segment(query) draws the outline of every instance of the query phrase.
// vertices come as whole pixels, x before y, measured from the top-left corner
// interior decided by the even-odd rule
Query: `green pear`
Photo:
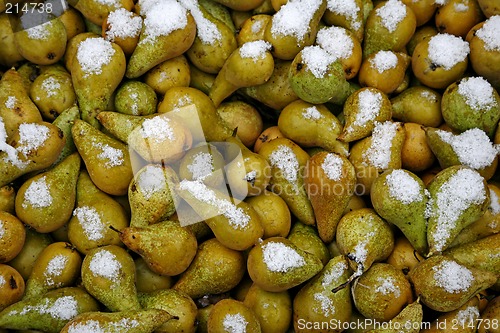
[[[100,27],[111,11],[115,10],[119,8],[124,8],[130,10],[134,7],[133,1],[129,0],[121,0],[114,2],[109,3],[92,0],[84,0],[82,1],[72,2],[71,5],[75,7],[84,17],[88,21],[95,25]]]
[[[201,144],[200,145],[189,150],[180,161],[178,171],[180,179],[193,180],[198,180],[211,187],[217,189],[222,189],[226,186],[223,171],[225,164],[224,157],[214,144]],[[243,196],[246,194],[246,191]]]
[[[472,297],[469,301],[457,309],[440,315],[427,327],[421,330],[422,333],[436,333],[440,332],[444,333],[453,332],[459,330],[464,333],[475,333],[477,329],[478,320],[480,316],[480,312],[478,307],[479,301],[479,297]],[[452,325],[445,325],[448,327],[443,327],[443,323],[452,323]]]
[[[139,302],[135,284],[135,266],[132,257],[122,248],[115,245],[108,245],[91,250],[84,258],[81,269],[83,285],[88,292],[113,312],[142,309]]]
[[[17,67],[24,58],[19,52],[15,44],[15,35],[13,30],[12,21],[15,15],[13,14],[3,12],[0,15],[0,33],[3,37],[0,43],[0,65],[7,67]]]
[[[390,101],[386,94],[376,88],[370,87],[366,87],[361,89],[357,90],[348,97],[343,107],[343,113],[345,117],[345,124],[342,132],[338,139],[344,142],[351,142],[361,139],[370,135],[375,125],[375,122],[383,122],[391,119],[392,113],[392,106]]]
[[[402,169],[392,169],[383,173],[376,178],[372,185],[370,195],[373,206],[375,210],[382,218],[398,227],[416,250],[421,254],[427,254],[427,217],[426,213],[428,202],[428,193],[422,180],[417,176],[409,171]]]
[[[174,282],[173,278],[169,276],[163,276],[158,274],[150,269],[148,265],[142,257],[139,257],[134,260],[136,272],[136,288],[139,293],[147,293],[159,290],[172,288]]]
[[[346,208],[350,200],[354,193],[356,182],[356,177],[355,170],[353,166],[346,157],[334,153],[320,152],[311,157],[307,163],[304,180],[305,186],[307,192],[313,208],[319,235],[324,243],[331,243],[334,239],[338,223],[343,215]]]
[[[184,332],[189,333],[194,333],[196,329],[196,322],[197,308],[195,302],[186,294],[180,291],[172,289],[164,289],[149,293],[139,293],[139,299],[141,306],[145,309],[159,309],[167,312],[175,318],[166,322],[155,330],[156,333]]]
[[[127,65],[126,74],[127,78],[137,78],[155,66],[169,59],[179,56],[189,49],[193,43],[196,35],[196,24],[191,14],[179,3],[175,1],[169,1],[165,3],[157,3],[151,4],[146,8],[141,8],[142,14],[145,16],[138,44],[131,56]],[[165,20],[169,20],[170,24],[164,24]]]
[[[392,108],[392,114],[393,118],[404,122],[411,122],[420,124],[424,126],[433,127],[437,127],[442,123],[441,104],[441,95],[430,88],[423,86],[415,86],[407,89],[395,97],[391,98]]]
[[[145,227],[158,221],[163,217],[169,217],[174,213],[179,200],[178,196],[174,191],[174,186],[179,182],[178,177],[172,168],[168,166],[163,166],[156,164],[149,164],[139,170],[130,183],[128,195],[131,211],[131,217],[130,226],[135,227]]]
[[[295,332],[311,332],[310,328],[304,327],[303,322],[316,323],[334,323],[341,327],[345,323],[349,322],[352,310],[352,305],[349,288],[345,288],[335,293],[331,291],[338,286],[347,282],[351,273],[348,265],[347,260],[344,256],[338,256],[331,259],[321,271],[303,287],[300,290],[294,298],[294,319],[293,321]],[[331,332],[341,332],[341,329],[335,329]]]
[[[141,255],[152,271],[162,275],[173,276],[180,274],[188,268],[197,251],[197,241],[195,237],[191,232],[180,226],[179,222],[166,220],[155,224],[143,227],[129,227],[121,230],[120,235],[121,241],[131,250]]]
[[[112,230],[112,228],[119,230],[128,226],[128,217],[123,207],[113,198],[96,187],[85,170],[81,170],[77,183],[76,202],[76,207],[73,211],[73,215],[69,221],[68,226],[67,235],[70,242],[82,253],[87,254],[90,250],[101,246],[113,244],[116,245],[121,245],[119,234]]]
[[[66,139],[65,145],[57,160],[53,164],[57,164],[76,151],[76,147],[74,143],[73,138],[71,134],[71,129],[75,120],[80,119],[80,112],[77,106],[72,106],[61,113],[52,123],[61,129]]]
[[[150,115],[156,112],[157,102],[157,97],[155,92],[152,87],[143,82],[132,80],[123,83],[117,90],[114,102],[116,111],[120,113],[141,116]]]
[[[286,138],[278,138],[262,144],[259,154],[265,157],[271,166],[271,180],[270,182],[272,191],[279,195],[287,204],[293,214],[302,222],[309,225],[313,225],[315,221],[313,209],[305,190],[303,177],[304,167],[309,159],[309,155],[293,141]]]
[[[238,251],[229,249],[223,245],[216,239],[212,238],[199,245],[197,254],[189,267],[180,277],[172,289],[184,292],[192,298],[198,298],[208,294],[218,294],[226,292],[234,288],[242,279],[245,272],[245,261],[242,253]],[[223,265],[219,264],[224,261]]]
[[[321,261],[325,266],[330,259],[330,253],[327,246],[323,242],[319,235],[317,230],[312,226],[304,224],[297,220],[294,224],[290,232],[286,238],[292,242],[300,249],[306,252],[316,255]]]
[[[108,41],[100,37],[89,37],[78,43],[71,67],[71,73],[73,84],[77,97],[82,119],[98,129],[99,124],[95,116],[102,110],[107,109],[113,94],[124,76],[126,61],[123,51],[117,44]]]
[[[480,318],[484,320],[478,325],[478,333],[487,333],[490,329],[486,323],[490,321],[494,323],[494,320],[499,318],[500,310],[500,299],[498,296],[489,302],[487,306],[483,311]]]
[[[497,275],[493,273],[486,271],[461,265],[450,257],[442,255],[434,255],[418,264],[409,274],[410,281],[413,284],[416,295],[419,296],[423,304],[436,311],[445,312],[456,310],[467,302],[471,298],[479,292],[492,286],[497,280]]]
[[[207,0],[201,0],[197,3],[201,6],[200,9],[202,8],[208,12],[212,16],[216,19],[222,22],[231,29],[232,33],[237,33],[229,8],[232,8],[226,4],[222,4],[215,1]]]
[[[290,67],[290,86],[300,99],[308,103],[319,104],[331,101],[332,103],[342,105],[346,100],[352,91],[349,84],[345,78],[344,71],[340,60],[335,57],[319,46],[307,46],[296,55]]]
[[[93,331],[107,331],[117,333],[149,333],[156,332],[156,329],[164,323],[174,319],[172,315],[165,311],[157,309],[149,309],[147,310],[133,310],[110,313],[100,312],[89,312],[83,313],[74,318],[62,328],[61,333],[70,333],[78,330],[90,332]]]
[[[128,143],[128,138],[131,132],[139,126],[147,119],[151,118],[152,116],[147,116],[131,115],[117,112],[113,111],[101,111],[96,117],[99,122],[107,132],[124,143]]]
[[[347,157],[349,148],[348,144],[337,140],[342,131],[342,126],[337,117],[330,112],[326,106],[321,104],[317,105],[311,104],[299,99],[285,106],[280,113],[278,120],[278,127],[284,136],[304,147],[321,147],[331,152],[334,152]]]
[[[56,333],[60,332],[64,325],[79,314],[91,311],[98,311],[99,307],[98,303],[87,292],[80,288],[74,287],[66,287],[47,292],[42,296],[18,302],[4,309],[0,314],[0,327],[15,330],[39,330],[49,333]]]
[[[87,170],[93,182],[103,191],[112,195],[123,195],[127,193],[130,182],[133,176],[130,158],[129,148],[123,143],[106,135],[83,120],[75,120],[72,130],[73,139],[76,147],[85,164]]]
[[[297,247],[293,242],[282,237],[271,237],[258,244],[250,250],[247,263],[248,272],[253,282],[266,291],[279,292],[289,289],[302,283],[308,280],[319,272],[323,267],[321,260],[315,255],[304,251]]]
[[[16,214],[23,222],[32,227],[37,231],[44,233],[51,232],[59,228],[68,222],[71,217],[75,203],[76,195],[76,186],[80,168],[81,161],[77,152],[67,157],[52,169],[42,173],[38,174],[24,182],[18,190],[16,198]]]
[[[209,96],[217,108],[223,100],[229,96],[239,88],[263,84],[268,81],[271,76],[274,69],[274,60],[270,51],[271,45],[265,41],[260,40],[252,42],[248,42],[232,52],[217,75],[213,84],[210,89]]]
[[[422,325],[423,315],[423,311],[422,306],[418,300],[407,305],[399,314],[388,322],[388,328],[377,328],[366,331],[366,333],[419,333]]]
[[[215,304],[208,317],[207,326],[209,332],[219,332],[228,331],[237,332],[241,331],[249,333],[257,333],[261,332],[260,324],[256,316],[251,309],[247,307],[240,301],[229,299],[223,299]]]
[[[489,206],[490,202],[489,191],[485,180],[479,173],[471,169],[459,165],[447,168],[439,172],[429,184],[428,189],[430,197],[429,200],[429,208],[430,216],[428,222],[427,236],[429,247],[429,257],[433,254],[442,252],[448,247],[461,230],[481,217]]]

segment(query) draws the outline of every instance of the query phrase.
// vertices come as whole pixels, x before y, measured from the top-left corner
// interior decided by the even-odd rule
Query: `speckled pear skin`
[[[407,305],[398,315],[389,321],[392,325],[388,325],[388,327],[397,327],[399,323],[402,328],[408,322],[413,323],[410,329],[402,331],[397,332],[412,333],[419,333],[420,329],[418,323],[421,323],[423,319],[423,310],[422,306],[418,300]],[[394,329],[389,328],[385,329],[381,328],[379,329],[373,329],[366,332],[367,333],[397,333]]]
[[[297,220],[294,224],[287,237],[286,238],[296,245],[299,248],[306,252],[312,253],[318,257],[325,266],[330,259],[330,253],[328,248],[318,235],[318,231],[312,226],[304,224]]]
[[[472,298],[463,305],[457,309],[449,312],[444,313],[440,315],[430,324],[429,328],[422,329],[421,333],[438,333],[442,331],[442,328],[438,326],[440,322],[457,323],[457,331],[459,328],[461,333],[473,333],[477,332],[477,328],[478,320],[480,316],[479,307],[478,309],[480,293]]]
[[[304,251],[297,247],[294,243],[283,237],[271,237],[258,244],[250,251],[247,262],[248,272],[253,281],[261,288],[267,291],[274,292],[280,292],[298,285],[308,280],[319,272],[324,267],[321,261],[316,255]],[[283,272],[270,270],[265,262],[264,251],[265,245],[275,243],[284,245],[288,248],[293,250],[303,259],[303,264],[298,267],[293,267]],[[272,259],[278,260],[283,259],[279,256]]]
[[[294,298],[294,306],[293,321],[295,332],[310,332],[310,330],[300,329],[299,320],[304,319],[309,322],[329,322],[332,320],[336,322],[349,322],[352,312],[352,303],[350,295],[350,288],[344,288],[335,293],[331,291],[338,286],[347,282],[351,274],[347,260],[344,256],[337,256],[328,261],[321,272],[303,286]],[[324,308],[322,304],[331,304],[331,307]]]
[[[99,306],[95,299],[90,296],[85,290],[77,287],[67,287],[51,291],[39,297],[20,301],[4,309],[0,314],[0,327],[8,329],[19,330],[39,330],[49,333],[58,333],[69,320],[82,313],[99,310]],[[48,310],[55,307],[54,313],[57,315],[52,315]],[[36,309],[46,309],[43,313]]]
[[[463,282],[464,276],[463,271],[453,271],[449,269],[437,269],[444,263],[452,263],[453,267],[459,264],[450,257],[442,255],[435,255],[419,263],[408,275],[413,286],[417,297],[419,297],[423,304],[434,310],[442,312],[446,312],[455,310],[465,304],[468,300],[479,292],[488,288],[495,284],[497,280],[497,275],[493,273],[486,271],[461,265],[462,269],[468,270],[473,278],[469,283]],[[436,274],[436,270],[449,274],[449,278],[458,283],[463,283],[463,286],[457,285],[464,288],[458,288],[452,292],[446,290],[445,288],[452,286],[447,283],[441,283],[435,279],[440,277]]]
[[[84,259],[82,265],[82,281],[83,285],[88,292],[102,303],[109,309],[114,312],[141,309],[139,302],[135,284],[135,265],[131,256],[121,247],[114,245],[109,245],[91,250]],[[96,266],[97,273],[91,269]]]
[[[228,315],[233,316],[239,316],[236,318],[242,318],[244,321],[238,321],[236,325],[236,329],[244,328],[245,332],[250,333],[257,333],[261,332],[260,324],[258,319],[251,309],[246,306],[240,301],[232,299],[223,299],[215,304],[209,315],[207,323],[208,332],[220,332],[227,331],[227,326],[226,322]],[[243,327],[242,323],[245,323]]]
[[[101,111],[96,117],[99,122],[105,130],[121,141],[127,143],[128,137],[133,130],[139,126],[147,119],[152,118],[152,116],[142,116],[130,115],[117,112],[113,111]]]
[[[78,106],[73,106],[63,111],[53,122],[53,124],[60,128],[64,135],[66,139],[65,145],[56,161],[54,162],[54,166],[76,151],[76,148],[71,133],[71,129],[75,120],[80,119],[80,112]]]
[[[425,185],[419,177],[409,171],[402,169],[401,170],[418,184],[419,188],[420,200],[416,200],[406,203],[390,195],[389,185],[387,183],[387,177],[391,175],[396,168],[385,172],[378,176],[373,183],[371,188],[370,195],[371,201],[375,210],[382,218],[398,227],[416,250],[424,256],[427,252],[428,247],[427,240],[427,224],[426,209],[428,201],[425,189]]]
[[[108,15],[110,11],[111,11],[117,8],[124,8],[130,11],[133,7],[133,0],[121,0],[116,3],[110,4],[97,1],[93,0],[84,0],[82,1],[75,1],[75,8],[82,13],[85,17],[87,19],[94,24],[101,26]]]
[[[245,271],[245,261],[242,253],[238,251],[232,250],[224,246],[216,239],[213,238],[200,244],[196,255],[188,269],[182,274],[177,282],[172,288],[185,293],[192,298],[198,298],[208,294],[217,294],[227,292],[236,286],[241,280]],[[224,261],[224,265],[219,264]]]
[[[80,314],[65,325],[61,331],[61,333],[67,333],[77,327],[80,329],[84,328],[91,329],[95,328],[96,322],[97,322],[100,328],[106,331],[117,333],[152,333],[157,328],[169,320],[173,319],[173,316],[167,312],[159,309],[148,309],[146,310],[133,310],[109,313],[105,312],[88,312]]]
[[[435,128],[428,127],[424,128],[428,144],[434,154],[438,160],[441,167],[444,169],[453,165],[460,165],[461,163],[457,155],[454,151],[451,145],[443,140],[438,133],[443,130]]]

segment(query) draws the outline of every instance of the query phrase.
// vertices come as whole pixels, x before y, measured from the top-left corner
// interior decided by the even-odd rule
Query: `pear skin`
[[[169,276],[163,276],[156,273],[152,271],[142,257],[139,257],[134,260],[136,272],[136,288],[139,293],[147,293],[159,290],[172,288],[174,282],[173,278]]]
[[[102,191],[112,195],[123,195],[127,193],[130,182],[133,176],[129,151],[128,147],[123,143],[106,135],[83,120],[76,120],[72,128],[72,133],[74,142],[92,180]]]
[[[421,330],[422,333],[450,333],[459,330],[464,333],[476,333],[476,328],[480,314],[478,306],[479,302],[479,297],[472,297],[471,299],[458,309],[442,314],[431,323],[429,327]],[[447,325],[449,327],[440,327],[440,322],[453,323],[451,326]]]
[[[279,196],[273,192],[265,191],[260,195],[248,198],[245,201],[255,209],[260,218],[262,227],[264,228],[264,232],[263,239],[275,236],[280,236],[285,237],[289,234],[291,226],[291,213],[285,201]]]
[[[15,258],[9,261],[9,265],[16,269],[20,273],[24,280],[28,279],[32,271],[35,262],[39,254],[49,245],[54,241],[50,235],[51,234],[42,234],[37,232],[30,228],[25,228],[25,238],[22,249]]]
[[[8,213],[15,214],[15,201],[16,191],[13,186],[9,185],[5,185],[1,187],[0,188],[0,211],[3,211]]]
[[[385,172],[376,178],[372,185],[370,195],[373,206],[375,210],[382,218],[398,227],[416,250],[421,254],[426,254],[428,246],[427,243],[427,217],[426,212],[428,201],[427,192],[424,184],[419,177],[409,171],[402,169],[393,169]]]
[[[180,226],[178,222],[170,221],[166,220],[146,227],[129,227],[121,230],[120,237],[122,241],[128,248],[142,256],[150,268],[157,273],[163,275],[172,276],[180,274],[188,268],[196,253],[197,249],[197,241],[193,234],[184,228]]]
[[[51,232],[59,228],[69,221],[71,217],[75,203],[76,197],[76,186],[80,168],[81,161],[78,153],[73,153],[52,169],[28,179],[19,189],[16,198],[16,211],[17,215],[22,221],[35,229],[36,231],[44,233]]]
[[[76,151],[76,147],[74,143],[73,138],[71,134],[71,129],[75,120],[80,119],[80,112],[77,106],[73,106],[65,110],[53,121],[53,125],[55,125],[60,128],[64,135],[66,139],[65,145],[62,150],[58,158],[54,163],[54,165],[57,164]]]
[[[20,330],[39,330],[49,333],[59,333],[65,324],[78,315],[82,313],[99,310],[99,306],[95,299],[90,296],[85,290],[77,287],[67,287],[58,289],[48,292],[40,297],[20,301],[4,309],[0,314],[0,327],[9,329]]]
[[[442,312],[447,312],[455,310],[462,306],[471,298],[479,292],[492,286],[497,280],[497,275],[490,272],[462,265],[448,256],[439,255],[435,255],[423,261],[412,270],[409,274],[410,281],[412,282],[416,295],[419,296],[423,304],[434,310]]]
[[[76,1],[74,4],[75,8],[87,19],[93,23],[97,25],[102,25],[104,21],[111,11],[120,8],[124,8],[130,11],[133,8],[134,4],[132,0],[121,0],[116,2],[110,3],[105,3],[94,0],[84,0],[82,1]]]
[[[0,263],[10,262],[13,259],[23,250],[25,239],[26,241],[26,232],[22,223],[16,216],[7,212],[0,211],[0,230],[2,231],[0,235]]]
[[[318,235],[318,231],[312,226],[304,224],[297,220],[293,226],[290,232],[286,238],[293,243],[300,249],[306,252],[312,253],[318,257],[325,266],[331,258],[328,248]]]
[[[405,122],[412,122],[420,124],[424,126],[433,127],[437,127],[443,122],[441,111],[441,95],[437,92],[425,86],[414,86],[408,88],[396,97],[391,98],[393,112],[392,113],[393,118]]]
[[[346,157],[334,153],[320,152],[309,159],[306,166],[306,171],[304,179],[305,187],[313,209],[319,234],[324,243],[331,243],[335,236],[337,225],[341,218],[354,192],[356,183],[356,178],[355,169]]]
[[[12,14],[3,13],[0,16],[0,33],[3,37],[0,43],[0,65],[7,67],[17,67],[24,58],[19,52],[15,44],[15,34],[12,27],[11,20],[14,15]],[[2,5],[0,5],[0,9],[5,2],[2,0]],[[5,9],[5,6],[2,8]]]
[[[9,283],[5,283],[0,286],[0,294],[2,295],[2,299],[0,301],[0,311],[13,304],[16,303],[22,299],[25,289],[25,282],[23,278],[20,273],[11,266],[4,264],[0,264],[0,276],[3,281],[9,281]]]
[[[85,257],[82,264],[82,279],[83,285],[88,292],[113,312],[142,309],[139,302],[135,284],[135,266],[132,257],[122,248],[115,245],[109,245],[91,250]]]
[[[105,130],[116,138],[125,143],[127,143],[128,138],[131,132],[136,128],[141,125],[147,119],[151,118],[151,116],[146,116],[130,115],[112,111],[101,111],[96,117]]]
[[[224,246],[216,239],[212,238],[199,245],[197,253],[190,266],[180,277],[172,289],[184,292],[192,298],[198,298],[208,294],[217,294],[227,292],[236,286],[242,280],[245,270],[245,261],[242,253],[238,251],[232,250]],[[219,264],[224,261],[224,265]]]
[[[423,310],[422,306],[418,300],[407,305],[398,315],[389,321],[389,328],[371,329],[365,333],[419,333],[421,324],[423,319]],[[408,322],[412,324],[409,327],[405,326]],[[397,329],[390,327],[400,327]]]
[[[352,6],[355,8],[351,8],[335,2],[329,2],[325,13],[323,18],[328,25],[342,27],[351,31],[357,38],[362,43],[364,36],[364,27],[363,0],[354,0]]]
[[[210,312],[207,323],[208,332],[238,331],[238,330],[242,329],[246,332],[251,333],[256,333],[261,332],[260,324],[256,316],[251,309],[244,305],[244,303],[233,299],[223,299],[214,305],[213,309]]]

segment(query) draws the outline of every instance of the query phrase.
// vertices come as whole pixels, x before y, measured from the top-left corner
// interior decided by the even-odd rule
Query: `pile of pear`
[[[11,2],[0,3],[0,333],[14,330],[24,332],[294,332],[500,332],[500,173],[497,169],[500,138],[500,45],[500,8],[497,1],[372,0],[121,0],[113,3],[94,0],[81,0],[49,13],[38,27],[13,14]],[[447,34],[467,44],[467,55],[450,67],[431,61],[430,39]],[[472,78],[481,84],[483,95],[470,97],[460,94],[460,86]],[[386,323],[392,329],[358,326],[365,319]],[[385,7],[405,13],[399,20],[382,16]],[[380,69],[379,56],[394,59],[394,65]],[[159,126],[159,137],[143,136],[151,126]],[[133,19],[141,28],[119,36],[116,31],[131,28]],[[130,21],[113,26],[112,12]],[[191,190],[194,186],[216,199],[210,201]],[[198,161],[202,156],[211,162],[200,172]],[[175,116],[187,110],[196,116],[187,119]],[[238,222],[221,205],[244,217]],[[221,150],[220,142],[231,146],[237,153]],[[488,27],[491,41],[480,38]]]

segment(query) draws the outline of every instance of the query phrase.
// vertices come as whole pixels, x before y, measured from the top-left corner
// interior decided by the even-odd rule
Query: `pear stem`
[[[122,232],[111,225],[110,224],[109,228],[114,231],[120,234],[122,234]]]

